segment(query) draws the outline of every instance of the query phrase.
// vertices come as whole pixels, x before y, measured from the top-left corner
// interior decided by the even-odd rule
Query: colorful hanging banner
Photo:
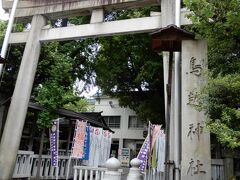
[[[94,158],[93,165],[94,167],[98,167],[100,163],[101,149],[101,142],[103,130],[102,128],[98,128],[94,127],[94,137],[93,135],[94,141]]]
[[[163,130],[162,129],[156,141],[156,148],[157,164],[157,172],[164,172],[165,170],[165,134]]]
[[[94,127],[90,126],[90,150],[89,157],[88,166],[91,166],[89,167],[93,166],[94,162],[95,147],[95,143],[94,140],[95,142],[94,135]]]
[[[111,146],[112,140],[112,132],[108,131],[108,144],[107,155],[107,159],[109,159],[110,155]]]
[[[159,135],[161,131],[161,125],[157,125],[151,124],[152,126],[151,139],[151,143],[152,147],[153,147],[155,143],[157,138]]]
[[[140,166],[140,171],[143,172],[145,171],[147,165],[148,153],[150,145],[149,139],[149,135],[148,135],[145,140],[137,157],[142,162]]]
[[[100,158],[100,163],[98,164],[103,165],[104,165],[108,158],[107,156],[108,148],[108,130],[103,130],[103,132],[101,142]]]
[[[90,126],[87,126],[86,129],[86,133],[84,143],[84,152],[82,160],[89,160],[90,146]]]
[[[140,166],[140,171],[143,172],[145,171],[147,166],[147,161],[150,168],[151,164],[151,160],[152,150],[155,143],[161,131],[161,125],[155,125],[150,123],[152,122],[149,122],[149,125],[148,134],[141,148],[137,157],[138,159],[142,161],[142,162]]]
[[[75,136],[73,141],[72,152],[71,157],[73,158],[77,158],[81,159],[83,158],[84,150],[84,143],[86,131],[86,128],[87,122],[77,120],[76,122],[75,131]]]
[[[52,126],[50,132],[50,143],[51,159],[51,164],[53,167],[57,167],[58,165],[58,147],[59,125],[59,120],[55,120],[54,122],[53,120]]]

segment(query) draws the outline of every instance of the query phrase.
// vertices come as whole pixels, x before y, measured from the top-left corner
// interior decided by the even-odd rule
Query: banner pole
[[[58,127],[57,134],[57,160],[56,175],[56,180],[58,180],[58,175],[59,171],[58,173],[59,169],[59,130],[60,126],[59,117],[57,120]]]
[[[56,171],[56,180],[58,180],[58,174],[59,168],[57,164]]]
[[[18,3],[19,0],[14,0],[12,9],[11,11],[9,20],[6,32],[4,38],[3,45],[2,43],[1,55],[0,55],[4,60],[6,57],[6,56],[9,40],[13,25],[14,21],[14,18]],[[3,69],[3,64],[0,64],[0,76],[2,75]]]
[[[150,163],[151,159],[151,148],[152,144],[151,143],[152,139],[151,132],[151,123],[149,120],[148,134],[149,132],[149,149],[147,158],[148,168],[148,180],[150,179],[151,167],[151,161]]]

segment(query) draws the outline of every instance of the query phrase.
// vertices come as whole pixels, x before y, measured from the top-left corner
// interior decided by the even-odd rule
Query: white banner
[[[94,167],[98,167],[100,160],[101,145],[102,133],[103,129],[101,128],[95,128],[94,126],[94,137],[93,135],[94,141],[94,160],[93,165]]]
[[[95,147],[94,136],[94,127],[90,126],[90,150],[89,161],[88,166],[91,166],[89,167],[93,166],[94,160],[95,149],[94,145]]]
[[[112,140],[112,132],[108,131],[108,144],[107,155],[107,159],[109,159],[110,155],[111,146]]]

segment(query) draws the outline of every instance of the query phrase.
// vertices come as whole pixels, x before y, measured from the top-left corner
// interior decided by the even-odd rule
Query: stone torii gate
[[[29,32],[12,33],[10,37],[9,43],[14,44],[26,44],[15,87],[8,113],[6,122],[0,145],[0,179],[11,179],[14,168],[28,106],[41,48],[41,43],[46,42],[53,41],[74,40],[87,37],[106,36],[110,36],[118,34],[127,34],[149,32],[153,32],[170,24],[175,24],[175,8],[176,4],[175,0],[91,0],[20,0],[18,6],[15,17],[21,20],[31,19],[31,28]],[[170,129],[171,134],[170,141],[170,153],[169,160],[180,163],[175,165],[174,171],[178,172],[181,176],[174,178],[185,180],[211,180],[210,152],[209,133],[205,130],[204,123],[205,116],[201,113],[197,112],[190,104],[196,102],[195,93],[202,84],[202,80],[201,73],[195,74],[195,70],[201,70],[205,64],[206,56],[206,43],[202,41],[182,41],[182,111],[180,120],[174,116],[173,100],[171,110],[172,110],[171,119],[172,123]],[[157,6],[161,5],[161,12],[155,14],[149,17],[138,18],[108,22],[104,22],[104,11],[149,6]],[[46,19],[54,19],[78,15],[86,15],[91,13],[91,20],[90,24],[58,28],[49,28],[46,25]],[[175,139],[180,139],[182,144],[180,157],[175,157],[173,152]],[[192,23],[185,17],[187,10],[181,10],[181,26]],[[4,10],[11,10],[12,4],[12,0],[2,0]],[[164,62],[165,80],[167,79],[168,53],[164,53]],[[174,134],[174,124],[176,128],[182,128],[182,135],[178,134]],[[173,175],[169,175],[165,180],[172,179]],[[180,127],[176,124],[182,123]],[[179,122],[174,122],[175,118]]]

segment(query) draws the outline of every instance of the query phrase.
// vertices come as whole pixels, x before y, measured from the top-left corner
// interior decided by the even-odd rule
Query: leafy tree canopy
[[[240,5],[240,1],[236,0],[185,0],[185,3],[192,12],[190,16],[193,22],[192,30],[200,37],[207,39],[209,47],[209,51],[208,55],[209,59],[209,82],[203,91],[203,95],[201,99],[202,103],[202,109],[206,111],[209,115],[208,125],[211,131],[216,134],[219,140],[224,144],[232,148],[239,147],[240,145],[240,115],[239,117],[240,111],[239,105],[240,101],[240,46],[240,10],[239,12]]]
[[[8,51],[5,58],[7,59],[6,64],[4,64],[3,71],[0,82],[0,92],[3,97],[9,97],[12,95],[19,68],[22,57],[24,46],[22,45],[9,45]],[[7,21],[0,21],[0,49],[1,47],[2,46],[7,26]],[[23,31],[24,25],[25,24],[15,24],[13,28],[13,32],[19,32]]]
[[[42,48],[37,72],[34,84],[34,94],[31,96],[47,109],[39,115],[39,126],[44,127],[48,126],[51,118],[53,120],[53,109],[65,106],[73,101],[77,102],[70,94],[77,91],[73,89],[73,85],[76,79],[83,80],[88,84],[95,83],[100,87],[105,94],[120,98],[120,103],[124,106],[128,106],[136,111],[141,119],[146,120],[150,120],[154,122],[163,122],[164,116],[163,91],[162,57],[151,51],[150,36],[147,34],[138,34],[140,35],[117,36],[107,38],[89,39],[74,41],[57,42],[45,44]],[[111,20],[145,16],[150,13],[150,8],[143,8],[136,10],[121,11],[114,13],[110,13],[106,15],[106,22]],[[19,66],[15,63],[16,67],[13,72],[13,66],[10,66],[9,71],[5,77],[13,78],[13,81],[8,81],[0,87],[4,92],[4,87],[8,86],[10,82],[14,82],[15,78],[9,73],[16,74]],[[82,18],[76,17],[68,20],[68,23],[74,24],[85,23],[90,20],[88,17]],[[17,59],[21,60],[22,52],[22,48],[16,48],[17,55],[11,52],[12,59]],[[88,89],[87,85],[84,89]],[[59,26],[56,23],[54,25]]]
[[[82,111],[86,110],[85,101],[78,97],[77,94],[79,93],[74,87],[74,83],[78,77],[78,79],[88,80],[89,68],[87,63],[87,56],[84,55],[84,53],[90,53],[88,49],[82,41],[68,41],[64,42],[59,42],[47,43],[42,46],[41,53],[39,60],[39,63],[35,79],[33,88],[34,90],[31,98],[35,100],[40,104],[44,106],[45,110],[38,114],[38,127],[41,128],[48,127],[50,124],[52,119],[56,118],[55,111],[56,108],[60,108],[67,104],[72,103],[67,109],[73,109],[76,101],[77,104],[81,104],[81,107],[78,107],[78,111]],[[1,82],[0,90],[3,95],[4,93],[6,97],[10,97],[12,94],[23,52],[24,46],[14,46],[10,45],[10,50],[7,56],[7,62],[8,62],[4,68],[4,73],[2,77]],[[0,28],[1,41],[3,38],[4,30],[6,27],[6,23],[2,22]],[[18,29],[22,28],[24,25],[17,25]]]
[[[2,45],[3,41],[6,28],[6,24],[7,25],[5,21],[1,21],[0,19],[0,45]]]
[[[45,44],[42,49],[38,70],[35,80],[36,85],[34,96],[35,100],[40,104],[44,106],[45,110],[39,113],[38,119],[38,123],[39,127],[43,128],[49,126],[51,121],[56,116],[54,111],[58,108],[66,107],[72,110],[83,111],[87,110],[87,103],[82,98],[78,97],[78,89],[74,89],[74,84],[77,78],[86,79],[88,70],[85,65],[87,60],[83,53],[87,53],[87,48],[84,47],[84,43],[80,42],[72,41],[74,42],[57,42]],[[76,108],[77,105],[82,105]]]
[[[100,87],[104,94],[119,98],[121,106],[127,106],[136,111],[140,119],[147,121],[148,120],[157,123],[163,123],[164,118],[163,77],[162,56],[159,55],[151,50],[151,37],[147,34],[138,34],[134,35],[115,36],[98,39],[99,50],[95,58],[94,68],[96,73],[96,84]],[[110,20],[119,19],[124,19],[132,17],[140,17],[144,16],[150,12],[151,8],[142,8],[142,9],[123,11],[107,15],[107,20],[110,16]]]

